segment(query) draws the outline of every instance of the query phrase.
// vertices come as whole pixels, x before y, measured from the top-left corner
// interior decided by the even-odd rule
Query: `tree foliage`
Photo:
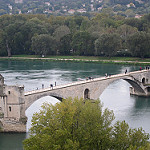
[[[59,54],[62,55],[71,55],[72,45],[71,47],[72,38],[72,34],[67,34],[67,35],[62,37],[60,40]]]
[[[95,40],[93,36],[92,36],[86,31],[78,31],[80,32],[76,32],[73,36],[72,38],[72,42],[71,45],[72,43],[73,53],[76,55],[94,55],[94,40]]]
[[[24,141],[24,150],[39,150],[44,149],[44,150],[48,149],[55,150],[68,150],[72,149],[75,150],[79,150],[77,149],[83,150],[87,149],[92,150],[96,149],[105,150],[109,149],[120,150],[120,148],[124,150],[130,149],[132,147],[137,148],[143,148],[147,149],[149,145],[148,144],[149,135],[148,135],[141,129],[130,129],[128,125],[124,122],[117,122],[113,127],[112,122],[114,120],[114,116],[113,112],[107,109],[103,109],[103,107],[99,100],[95,100],[92,104],[90,100],[85,101],[76,99],[69,98],[64,100],[60,103],[58,103],[54,106],[49,104],[43,104],[42,109],[39,113],[34,114],[32,121],[32,126],[30,130],[30,137]]]
[[[60,41],[60,39],[66,35],[70,34],[70,29],[66,26],[58,26],[60,27],[56,28],[55,32],[53,33],[56,40],[56,41]]]
[[[147,34],[150,33],[150,15],[144,15],[141,19],[131,18],[126,18],[121,16],[108,13],[97,13],[92,18],[88,18],[84,16],[77,14],[73,16],[60,16],[32,15],[6,15],[0,16],[0,56],[6,56],[25,54],[36,54],[41,55],[42,52],[48,55],[86,55],[104,55],[110,57],[117,55],[120,50],[119,56],[123,56],[127,53],[133,56],[143,57],[150,57],[149,49],[148,48],[148,44],[143,44],[146,38],[148,38]],[[44,37],[43,35],[47,35],[51,36],[51,39],[57,40],[50,44],[45,42],[44,47],[39,49],[40,44],[36,43],[35,38]],[[138,46],[131,39],[132,43],[127,40],[135,34],[139,37],[139,33],[148,33],[144,36],[140,36],[142,38],[140,42],[142,46]],[[141,55],[141,48],[143,54]],[[41,53],[37,52],[41,50]],[[51,49],[53,46],[54,50]],[[39,41],[42,42],[42,40]]]
[[[121,47],[121,42],[120,38],[118,34],[104,34],[100,36],[95,42],[96,55],[104,55],[109,57],[114,56]]]
[[[56,40],[51,36],[47,34],[39,34],[41,35],[37,35],[33,37],[32,38],[32,51],[34,51],[36,55],[52,55],[56,54]]]
[[[143,57],[150,54],[150,44],[149,46],[150,40],[150,33],[142,32],[138,32],[132,35],[128,38],[128,44],[131,51],[133,55],[133,56],[137,56],[143,58],[145,58]]]

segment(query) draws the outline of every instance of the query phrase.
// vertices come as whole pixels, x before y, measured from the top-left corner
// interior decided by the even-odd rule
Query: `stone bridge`
[[[8,86],[4,84],[4,79],[1,75],[0,78],[0,127],[2,127],[3,131],[8,131],[25,132],[26,130],[26,121],[25,110],[31,106],[35,101],[43,97],[47,96],[51,96],[61,100],[64,98],[72,97],[73,98],[75,97],[87,99],[98,99],[108,85],[115,81],[115,80],[122,79],[126,81],[131,85],[130,89],[130,93],[135,95],[142,96],[149,96],[150,94],[150,70],[142,70],[140,71],[136,71],[128,73],[113,75],[107,77],[103,77],[81,81],[79,81],[64,85],[56,86],[52,88],[51,87],[44,89],[37,90],[24,93],[24,87],[22,86]]]

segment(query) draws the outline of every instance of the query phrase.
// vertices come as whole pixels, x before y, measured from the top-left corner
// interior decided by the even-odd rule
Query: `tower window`
[[[9,111],[11,111],[11,107],[9,105]]]

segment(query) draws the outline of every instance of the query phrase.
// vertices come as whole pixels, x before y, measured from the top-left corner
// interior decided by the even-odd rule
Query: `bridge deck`
[[[29,91],[30,92],[25,92],[24,96],[25,95],[26,96],[38,93],[40,93],[54,90],[55,89],[59,89],[63,88],[77,85],[82,84],[86,84],[86,83],[99,81],[111,79],[120,77],[127,76],[134,74],[140,73],[142,72],[146,72],[150,70],[139,70],[141,71],[137,71],[126,73],[125,75],[125,73],[113,75],[106,77],[105,76],[103,77],[91,79],[80,81],[78,81],[71,83],[63,85],[58,85],[53,87],[53,90],[51,87],[37,90]]]

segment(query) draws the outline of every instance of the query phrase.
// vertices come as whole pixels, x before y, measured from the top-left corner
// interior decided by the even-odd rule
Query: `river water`
[[[73,82],[90,76],[93,77],[100,77],[105,75],[105,73],[110,74],[115,74],[124,73],[125,70],[132,71],[138,70],[139,66],[131,66],[123,65],[107,64],[85,63],[58,62],[26,61],[0,61],[0,73],[4,76],[5,80],[5,84],[10,85],[16,85],[16,84],[25,86],[25,91],[29,91],[42,88],[43,83],[45,88],[50,86],[50,84],[55,84],[59,85]],[[117,80],[108,86],[105,90],[100,97],[101,102],[104,104],[104,108],[108,108],[111,110],[113,110],[116,118],[115,120],[125,120],[129,124],[131,128],[137,128],[141,127],[148,133],[150,133],[150,126],[149,128],[150,120],[150,98],[140,97],[130,95],[129,90],[130,85],[126,81],[122,80]],[[24,133],[13,134],[15,133],[0,133],[0,150],[22,150],[22,142],[28,135]],[[26,116],[28,117],[27,128],[27,132],[31,126],[31,122],[32,114],[39,111],[41,106],[43,102],[48,102],[53,104],[60,102],[56,99],[51,97],[45,97],[38,100],[29,107],[26,112]]]

